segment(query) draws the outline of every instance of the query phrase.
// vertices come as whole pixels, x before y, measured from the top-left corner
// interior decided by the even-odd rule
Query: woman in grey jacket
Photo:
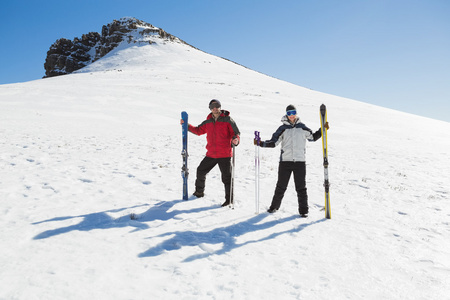
[[[282,124],[275,132],[270,140],[260,141],[260,146],[264,148],[267,147],[272,148],[281,143],[281,151],[277,182],[275,191],[271,205],[267,212],[274,213],[279,209],[290,179],[291,173],[293,173],[298,200],[300,217],[307,217],[308,211],[308,200],[305,177],[306,177],[305,151],[306,145],[306,140],[311,141],[315,141],[321,138],[322,134],[320,127],[314,134],[305,124],[300,122],[296,109],[292,104],[286,107],[286,115],[282,117]],[[325,128],[329,128],[326,122]]]

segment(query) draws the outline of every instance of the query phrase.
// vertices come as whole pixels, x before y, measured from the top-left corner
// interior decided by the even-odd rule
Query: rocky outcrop
[[[165,40],[184,43],[185,42],[159,28],[157,28],[150,24],[134,18],[122,18],[104,26],[100,34],[96,32],[91,32],[87,34],[83,34],[81,38],[76,38],[72,41],[64,38],[58,39],[55,43],[51,45],[44,64],[45,72],[44,78],[68,74],[82,68],[104,56],[123,42],[130,43],[145,43],[152,44],[155,36]]]

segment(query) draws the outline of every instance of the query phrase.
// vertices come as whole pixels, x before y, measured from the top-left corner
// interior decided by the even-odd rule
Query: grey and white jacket
[[[281,120],[282,124],[273,135],[271,139],[261,142],[260,146],[263,147],[275,148],[281,141],[281,150],[280,161],[301,162],[305,162],[306,140],[311,141],[315,141],[321,138],[322,134],[320,127],[314,134],[305,124],[301,123],[299,118],[297,117],[294,124],[290,123],[288,118],[285,114]]]

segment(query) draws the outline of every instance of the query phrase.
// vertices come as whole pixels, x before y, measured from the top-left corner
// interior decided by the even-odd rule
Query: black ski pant
[[[225,197],[226,201],[230,202],[231,175],[231,157],[221,158],[215,158],[205,157],[198,166],[197,171],[197,177],[195,183],[196,191],[202,193],[204,192],[205,188],[206,175],[218,164],[221,172],[221,176],[225,189]]]
[[[279,209],[290,179],[292,172],[294,175],[295,187],[296,189],[300,214],[308,214],[308,200],[305,176],[306,178],[306,166],[305,162],[288,162],[282,161],[279,163],[278,176],[278,180],[276,186],[275,192],[273,198],[270,209]]]

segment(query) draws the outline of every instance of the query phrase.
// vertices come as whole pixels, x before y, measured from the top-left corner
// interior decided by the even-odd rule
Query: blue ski
[[[183,161],[182,167],[183,189],[183,200],[188,200],[188,177],[189,173],[188,168],[188,116],[187,112],[183,111],[181,114],[181,117],[184,122],[182,125],[182,151],[181,153]]]

